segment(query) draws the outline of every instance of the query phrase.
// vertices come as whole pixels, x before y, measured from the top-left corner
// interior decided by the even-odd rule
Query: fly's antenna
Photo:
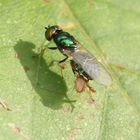
[[[50,27],[52,26],[48,25],[48,27],[45,27],[46,30]]]

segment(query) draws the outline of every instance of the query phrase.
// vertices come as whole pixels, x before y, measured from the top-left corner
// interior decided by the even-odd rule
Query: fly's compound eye
[[[48,41],[50,41],[53,37],[53,35],[57,34],[58,31],[62,30],[59,26],[55,25],[53,26],[49,26],[44,28],[46,29],[45,36]]]
[[[55,32],[55,30],[49,27],[47,28],[46,29],[45,36],[48,41],[50,41],[51,40],[53,35]]]

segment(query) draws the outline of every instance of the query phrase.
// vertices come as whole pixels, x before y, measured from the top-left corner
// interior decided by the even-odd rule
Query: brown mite
[[[75,84],[75,88],[78,93],[79,93],[83,92],[87,87],[89,91],[92,92],[96,92],[96,90],[89,85],[88,80],[84,79],[83,76],[79,75],[76,77]]]

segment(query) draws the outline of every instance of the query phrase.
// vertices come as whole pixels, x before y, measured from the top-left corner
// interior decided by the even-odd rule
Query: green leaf
[[[140,19],[139,0],[129,0],[125,1],[117,0],[112,1],[110,0],[64,0],[59,0],[55,1],[47,0],[38,0],[34,1],[22,0],[23,1],[0,0],[0,18],[1,22],[0,31],[0,116],[0,140],[7,140],[12,139],[17,140],[21,139],[34,140],[86,140],[84,139],[93,140],[140,140],[140,106],[139,102],[140,98],[140,85],[139,87],[140,79],[140,54],[139,56],[140,48]],[[81,44],[101,61],[108,70],[114,80],[112,86],[107,88],[92,81],[89,83],[96,89],[96,93],[92,95],[95,101],[91,101],[87,90],[81,94],[77,94],[74,88],[75,79],[70,66],[68,61],[63,71],[57,64],[57,61],[61,60],[64,56],[58,51],[46,50],[43,56],[35,56],[39,48],[44,47],[48,45],[55,46],[53,42],[50,43],[45,40],[44,34],[45,30],[44,27],[50,25],[55,25],[59,25],[65,30],[71,33]],[[74,107],[73,111],[70,110]]]

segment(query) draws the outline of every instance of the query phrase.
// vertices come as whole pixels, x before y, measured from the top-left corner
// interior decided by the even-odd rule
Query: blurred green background
[[[102,140],[140,140],[140,106],[139,102],[140,98],[140,7],[140,0],[129,0],[125,1],[119,0],[56,0],[24,0],[20,1],[16,0],[0,0],[0,140],[7,140],[11,139],[18,140]],[[91,102],[87,90],[81,94],[76,93],[74,87],[75,78],[68,62],[66,63],[66,67],[63,71],[64,80],[62,77],[61,69],[56,63],[64,56],[57,51],[52,51],[47,49],[42,57],[33,57],[41,46],[45,46],[49,44],[45,39],[44,33],[45,31],[44,27],[50,25],[56,24],[60,26],[66,31],[69,32],[88,50],[97,57],[97,59],[103,63],[113,78],[113,82],[112,86],[107,88],[92,81],[89,83],[96,89],[96,93],[92,95],[96,102]],[[53,47],[56,45],[53,42],[48,45]],[[74,105],[74,111],[70,111]]]

